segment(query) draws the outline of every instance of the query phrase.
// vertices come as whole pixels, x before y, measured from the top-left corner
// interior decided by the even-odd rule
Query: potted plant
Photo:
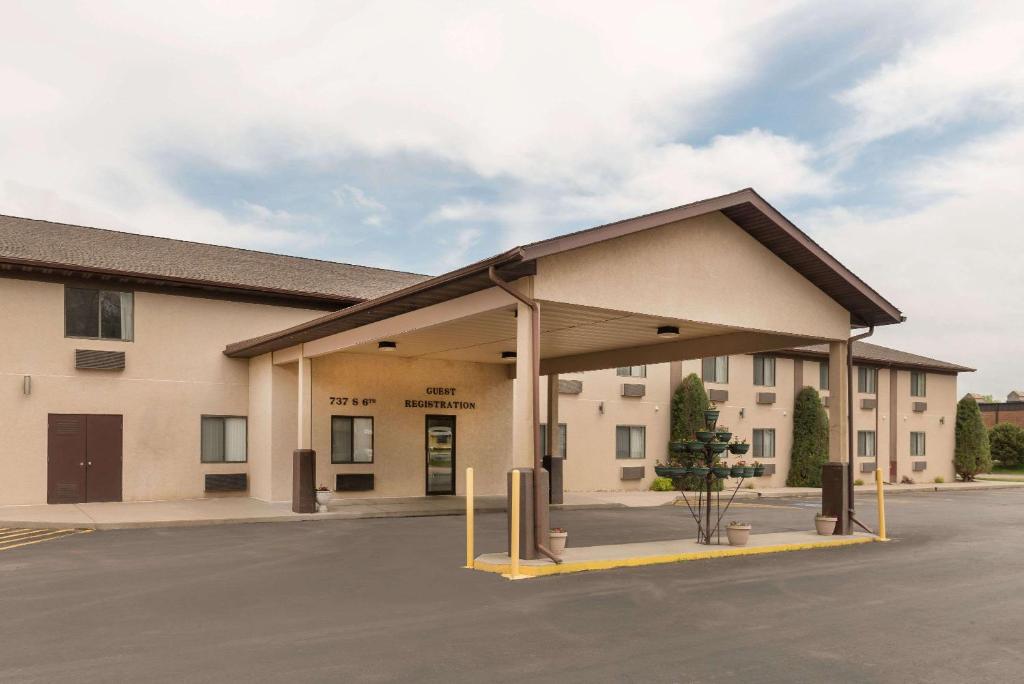
[[[708,409],[704,410],[703,415],[708,426],[712,430],[720,415],[720,410],[717,409],[715,402],[711,402]]]
[[[743,477],[745,462],[741,460],[732,465],[731,472],[731,477]]]
[[[725,478],[729,477],[731,471],[728,465],[724,462],[720,462],[715,464],[712,469],[716,476],[720,478]]]
[[[318,512],[327,512],[329,503],[331,500],[333,495],[329,488],[325,485],[321,484],[315,490],[315,496],[318,506]]]
[[[690,452],[694,454],[700,454],[704,453],[704,442],[693,437],[688,443]]]
[[[735,546],[745,546],[748,542],[752,527],[750,523],[731,521],[727,527],[727,535],[729,544]]]
[[[765,466],[754,460],[753,466],[754,470],[754,476],[759,477],[763,476],[765,472]]]
[[[688,451],[688,444],[685,442],[671,442],[669,446],[671,453],[676,454],[684,453]]]
[[[713,454],[719,454],[727,450],[728,446],[728,442],[724,442],[716,440],[708,443],[707,446]]]
[[[702,443],[706,443],[710,442],[716,438],[716,433],[712,430],[700,430],[695,433],[698,440]]]
[[[815,517],[815,524],[818,535],[833,535],[838,519],[836,516],[826,516],[818,512]]]
[[[744,464],[742,477],[747,478],[753,477],[755,472],[753,465],[748,465]]]
[[[558,527],[550,528],[549,539],[549,550],[557,557],[561,557],[565,549],[567,541],[567,533],[565,529]]]
[[[678,465],[669,465],[658,463],[655,466],[655,473],[660,477],[680,477],[686,474],[687,470],[684,466]]]
[[[750,445],[746,441],[745,439],[741,439],[737,435],[729,445],[730,452],[738,455],[747,453]]]
[[[732,437],[732,433],[727,426],[718,426],[715,430],[716,435],[718,440],[724,442],[728,443]]]
[[[690,473],[694,475],[699,477],[703,477],[707,476],[711,469],[705,465],[702,461],[695,461],[690,469]]]

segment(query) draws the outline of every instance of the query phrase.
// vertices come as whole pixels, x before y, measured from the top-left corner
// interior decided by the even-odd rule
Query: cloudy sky
[[[143,2],[1,2],[0,7],[0,212],[435,274],[527,241],[752,186],[907,314],[909,322],[876,332],[876,342],[980,368],[961,379],[960,389],[1000,395],[1024,385],[1024,219],[1024,3],[1018,2],[577,2],[175,2],[162,12]]]

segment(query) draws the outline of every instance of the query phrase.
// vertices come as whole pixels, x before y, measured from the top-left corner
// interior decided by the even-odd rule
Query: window
[[[911,456],[926,456],[926,432],[910,432],[910,448]]]
[[[819,388],[822,390],[829,390],[829,361],[823,361],[819,363]]]
[[[129,341],[133,340],[133,293],[80,288],[65,287],[65,337],[72,337]]]
[[[874,457],[877,455],[876,448],[876,435],[875,431],[858,431],[857,436],[857,455],[864,457]]]
[[[704,381],[722,384],[728,383],[729,356],[717,356],[715,357],[707,357],[702,360],[702,373]]]
[[[641,459],[645,458],[645,432],[646,428],[643,426],[616,426],[616,459]]]
[[[247,462],[247,421],[246,417],[224,416],[202,416],[201,421],[201,461],[205,463],[240,462]]]
[[[646,368],[645,364],[640,366],[630,366],[617,368],[617,376],[626,377],[646,378]]]
[[[753,356],[754,368],[754,385],[761,386],[775,386],[775,360],[774,356],[758,355]]]
[[[373,463],[373,417],[332,416],[331,423],[331,463]]]
[[[774,458],[775,454],[775,429],[753,429],[753,458],[757,459],[766,458]]]
[[[567,425],[564,423],[558,423],[559,433],[558,457],[562,458],[566,458],[567,450]],[[541,434],[542,449],[546,455],[547,447],[547,424],[540,424]]]
[[[877,386],[877,368],[858,367],[858,392],[862,393],[875,394]]]
[[[924,372],[912,371],[910,376],[911,392],[911,396],[918,397],[926,397],[926,373]]]

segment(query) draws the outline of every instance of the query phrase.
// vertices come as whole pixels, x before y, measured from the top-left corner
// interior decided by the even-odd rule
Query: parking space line
[[[76,534],[91,532],[91,530],[83,529],[39,529],[21,528],[10,534],[0,536],[0,551],[4,551],[46,541],[58,539]]]

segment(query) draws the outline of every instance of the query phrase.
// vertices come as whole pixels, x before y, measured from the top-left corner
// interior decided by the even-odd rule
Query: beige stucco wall
[[[847,339],[849,332],[849,313],[833,300],[722,214],[717,212],[539,259],[534,291],[537,299],[564,302],[755,330],[805,335],[825,339]]]
[[[910,397],[910,371],[900,369],[897,373],[897,405],[894,411],[897,429],[898,479],[908,476],[918,483],[934,481],[935,476],[942,476],[947,483],[954,480],[953,456],[955,443],[955,422],[957,395],[956,376],[932,373],[927,376],[926,397]],[[910,434],[913,430],[926,432],[926,453],[924,457],[910,457]],[[916,401],[927,402],[927,410],[922,413],[913,413],[912,404]],[[913,461],[926,461],[927,467],[924,471],[912,472]]]
[[[203,496],[204,472],[246,472],[248,464],[201,464],[199,447],[201,414],[248,414],[248,361],[226,358],[221,352],[226,344],[312,318],[322,312],[137,291],[135,295],[134,342],[65,339],[63,284],[2,277],[0,281],[0,438],[0,503],[45,503],[47,475],[47,417],[49,413],[123,414],[123,499],[146,500]],[[74,349],[125,350],[125,371],[87,371],[74,368]],[[23,376],[32,376],[32,395],[23,395]]]
[[[483,495],[504,493],[506,472],[511,468],[511,414],[513,381],[509,380],[506,365],[427,360],[340,353],[312,359],[312,444],[317,453],[317,480],[333,489],[336,473],[374,473],[375,489],[369,492],[338,493],[338,496],[362,497],[423,496],[425,492],[425,416],[430,415],[456,415],[456,491],[463,494],[465,467],[474,467],[477,493]],[[332,415],[370,416],[374,417],[374,462],[370,464],[331,464],[330,459],[331,447],[330,420]],[[474,409],[408,408],[405,400],[450,400],[474,403]],[[358,407],[330,405],[331,396],[376,400],[373,404]],[[455,396],[428,395],[427,387],[455,388]],[[289,469],[288,484],[283,490],[275,486],[273,499],[286,499],[291,497]],[[278,451],[275,457],[290,466],[291,452],[290,448]]]

